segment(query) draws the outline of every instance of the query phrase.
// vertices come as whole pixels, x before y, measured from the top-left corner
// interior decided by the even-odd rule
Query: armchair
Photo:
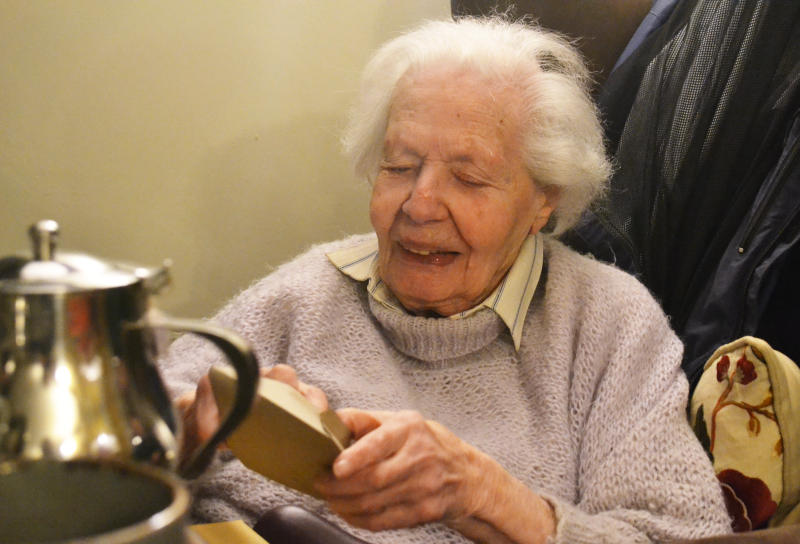
[[[266,512],[256,523],[252,529],[271,544],[369,544],[364,541],[351,535],[319,516],[301,507],[292,505],[282,505]]]

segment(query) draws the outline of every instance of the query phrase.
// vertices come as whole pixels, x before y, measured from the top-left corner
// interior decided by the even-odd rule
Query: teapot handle
[[[235,368],[237,375],[237,385],[236,398],[230,411],[213,435],[187,458],[179,464],[178,473],[181,477],[189,479],[197,477],[210,463],[218,445],[230,435],[249,413],[255,394],[258,381],[258,362],[249,343],[240,336],[224,328],[195,320],[172,318],[162,314],[148,323],[149,327],[166,329],[178,332],[188,332],[204,337],[216,345],[225,355]]]

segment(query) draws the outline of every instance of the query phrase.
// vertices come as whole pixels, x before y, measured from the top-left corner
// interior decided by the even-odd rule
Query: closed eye
[[[487,183],[479,179],[468,176],[460,175],[454,175],[455,179],[465,186],[478,188],[479,187],[483,187],[487,185]]]
[[[401,175],[410,173],[414,171],[415,167],[411,165],[393,164],[385,164],[385,163],[380,166],[381,170],[387,173],[395,175]]]

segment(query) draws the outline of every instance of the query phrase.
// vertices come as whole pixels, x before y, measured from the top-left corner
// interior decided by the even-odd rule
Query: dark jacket
[[[618,164],[607,195],[564,240],[575,247],[615,263],[637,275],[659,299],[686,346],[684,369],[694,387],[706,360],[716,347],[746,334],[759,336],[795,360],[800,362],[800,330],[791,330],[800,299],[796,284],[800,247],[800,3],[769,0],[682,0],[669,15],[609,76],[599,96],[610,147]]]

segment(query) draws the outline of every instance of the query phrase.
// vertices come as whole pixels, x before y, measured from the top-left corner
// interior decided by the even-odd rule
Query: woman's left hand
[[[353,432],[356,442],[339,455],[333,466],[333,475],[317,481],[317,488],[327,499],[332,510],[353,525],[373,530],[406,527],[437,520],[456,522],[471,515],[482,508],[491,495],[491,475],[485,472],[484,454],[460,439],[440,424],[426,420],[418,413],[410,411],[383,412],[346,409],[337,412]]]

